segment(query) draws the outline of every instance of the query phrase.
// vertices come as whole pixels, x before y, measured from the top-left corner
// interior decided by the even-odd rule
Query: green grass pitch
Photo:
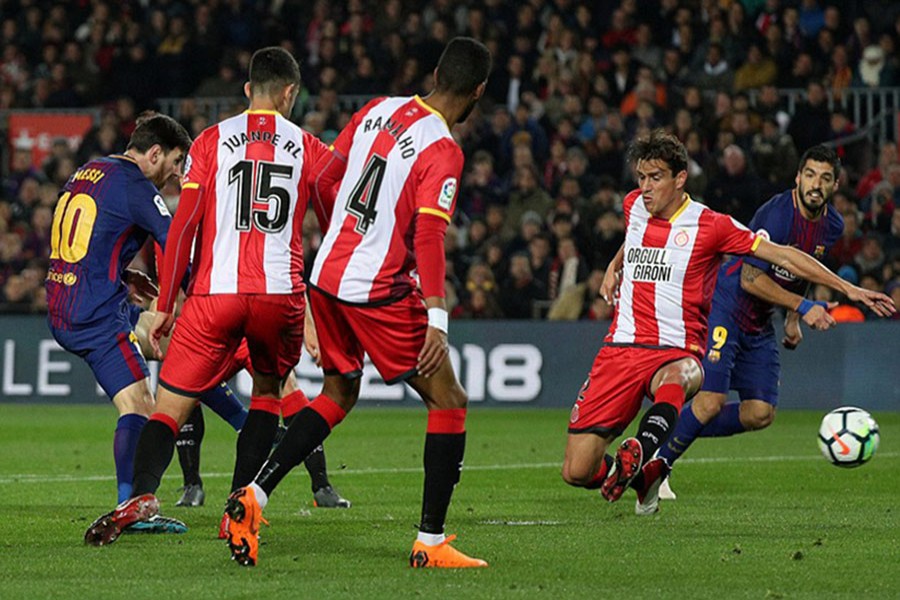
[[[611,506],[593,492],[567,487],[559,477],[568,412],[560,410],[469,410],[466,466],[449,514],[448,533],[458,533],[457,547],[492,563],[489,569],[462,571],[412,571],[406,563],[419,517],[424,410],[358,409],[326,443],[333,483],[354,503],[350,511],[312,509],[307,475],[302,468],[286,480],[269,501],[257,568],[241,568],[229,560],[226,546],[214,537],[233,467],[234,432],[208,410],[203,456],[207,506],[190,509],[173,507],[181,481],[176,458],[159,491],[164,513],[185,520],[192,529],[182,536],[130,535],[103,549],[83,546],[82,535],[90,521],[113,506],[115,494],[111,448],[115,417],[112,407],[0,405],[0,544],[0,597],[5,598],[386,598],[838,598],[889,598],[900,594],[900,443],[900,413],[875,413],[883,436],[880,450],[869,464],[851,471],[833,467],[821,457],[814,440],[821,413],[784,411],[769,430],[718,440],[700,440],[676,470],[671,484],[680,497],[652,517],[635,517],[633,491]]]

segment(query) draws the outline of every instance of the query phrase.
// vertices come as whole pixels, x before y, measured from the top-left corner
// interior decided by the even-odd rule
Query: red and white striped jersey
[[[205,129],[192,145],[185,167],[183,188],[198,187],[200,191],[202,214],[195,245],[189,294],[200,295],[244,293],[249,294],[283,294],[303,292],[302,224],[308,202],[312,166],[328,149],[322,142],[274,111],[248,111]]]
[[[605,341],[614,344],[683,348],[698,355],[704,354],[708,317],[722,254],[748,254],[757,248],[760,239],[754,233],[728,216],[716,212],[686,197],[684,203],[669,220],[652,217],[644,205],[639,189],[625,196],[624,205],[626,230],[623,271],[618,293],[618,305],[614,321]]]
[[[356,113],[334,143],[333,152],[347,158],[347,166],[332,209],[329,227],[318,252],[309,282],[326,293],[345,302],[361,304],[384,303],[404,296],[417,286],[413,275],[416,265],[413,243],[416,213],[426,213],[450,221],[455,205],[464,158],[443,117],[417,97],[377,98]]]

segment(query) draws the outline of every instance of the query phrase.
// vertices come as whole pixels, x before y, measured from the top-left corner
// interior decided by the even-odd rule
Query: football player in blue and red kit
[[[720,268],[708,325],[707,353],[703,361],[705,379],[701,390],[691,404],[682,410],[677,425],[658,455],[662,460],[647,464],[661,485],[671,467],[697,437],[721,437],[764,428],[773,423],[778,399],[780,364],[772,317],[776,305],[788,309],[783,344],[787,349],[795,349],[802,339],[799,320],[816,330],[827,330],[835,324],[825,303],[811,301],[804,298],[808,284],[783,269],[750,256],[734,257]],[[820,260],[842,234],[844,224],[841,215],[828,204],[838,184],[841,162],[833,149],[819,145],[807,150],[801,158],[795,188],[776,195],[758,209],[750,224],[750,229],[778,244],[793,246]],[[658,494],[653,493],[637,506],[637,514],[651,514],[658,509]],[[729,390],[736,390],[741,402],[726,403]]]

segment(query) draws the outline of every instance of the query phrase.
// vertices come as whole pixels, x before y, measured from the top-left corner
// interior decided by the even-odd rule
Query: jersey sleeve
[[[349,154],[357,128],[364,118],[372,108],[386,99],[385,97],[380,97],[372,100],[365,105],[352,116],[350,121],[342,130],[332,145],[330,149],[338,154],[345,159]]]
[[[416,213],[436,216],[450,223],[455,208],[464,158],[460,147],[451,138],[444,138],[430,146],[420,155],[416,163],[418,179],[416,195]]]
[[[207,183],[210,170],[210,166],[211,160],[215,160],[215,147],[210,152],[210,133],[211,129],[206,129],[197,138],[192,145],[185,161],[184,172],[182,180],[182,189],[198,188]]]
[[[718,244],[719,253],[747,255],[756,250],[763,237],[758,235],[729,216],[713,212],[713,222],[716,232],[716,237]]]
[[[128,200],[128,206],[133,222],[142,229],[150,233],[156,241],[164,248],[172,218],[162,196],[154,185],[147,180],[143,181],[134,181],[129,185]]]
[[[750,222],[749,227],[757,236],[777,244],[787,244],[789,240],[791,223],[793,216],[793,206],[791,201],[786,202],[782,197],[776,197],[766,203],[757,210]],[[749,254],[745,259],[745,263],[749,264],[761,270],[766,271],[770,268],[770,264]]]

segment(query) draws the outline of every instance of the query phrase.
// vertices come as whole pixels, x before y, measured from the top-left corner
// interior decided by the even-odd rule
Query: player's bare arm
[[[748,263],[744,263],[741,268],[741,288],[746,292],[771,304],[781,306],[791,311],[797,311],[803,314],[801,319],[814,329],[826,330],[837,324],[827,311],[830,307],[824,303],[814,303],[795,293],[789,291],[775,283],[762,269]]]
[[[803,252],[794,248],[773,243],[762,238],[755,251],[755,255],[768,262],[775,264],[808,281],[825,285],[847,296],[851,301],[863,303],[878,316],[887,317],[895,313],[896,308],[892,299],[883,293],[870,291],[853,285],[839,277],[814,258]]]
[[[304,329],[304,344],[308,352],[313,359],[316,365],[321,368],[322,364],[318,338],[314,319],[311,311],[308,305],[305,312]]]
[[[600,288],[600,294],[606,302],[612,305],[614,303],[616,290],[618,286],[621,270],[623,266],[624,252],[624,243],[608,265],[603,281]]]
[[[425,303],[429,313],[429,325],[426,331],[425,341],[418,358],[417,370],[421,376],[428,377],[436,373],[441,364],[448,354],[449,350],[446,318],[447,312],[444,298],[433,296],[425,299]]]
[[[800,314],[794,311],[789,311],[785,317],[784,328],[784,336],[782,340],[782,344],[785,349],[792,350],[796,349],[802,341],[802,331],[800,325]]]

